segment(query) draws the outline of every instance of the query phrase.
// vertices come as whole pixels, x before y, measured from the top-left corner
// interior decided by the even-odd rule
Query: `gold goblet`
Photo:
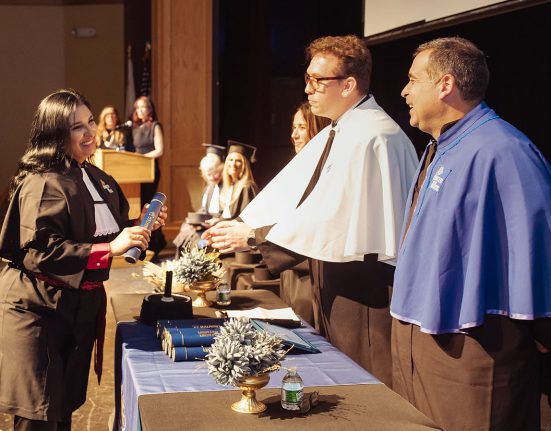
[[[264,373],[256,375],[246,376],[241,379],[238,384],[237,387],[242,390],[242,395],[241,400],[232,404],[231,409],[237,412],[253,414],[262,412],[266,410],[266,405],[256,399],[256,390],[257,390],[265,386],[269,381],[270,377],[268,373]]]
[[[205,295],[207,291],[215,290],[216,286],[216,281],[212,280],[207,281],[197,281],[191,284],[190,290],[196,293],[197,297],[192,303],[192,307],[207,307],[212,305],[212,301],[207,300]]]

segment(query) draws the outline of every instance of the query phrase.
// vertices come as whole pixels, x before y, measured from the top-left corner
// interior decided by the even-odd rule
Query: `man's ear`
[[[455,77],[450,74],[446,74],[442,76],[441,81],[437,84],[439,91],[439,98],[442,99],[450,96],[453,92],[458,90],[456,83]]]
[[[351,76],[349,76],[344,80],[344,86],[342,92],[343,97],[347,97],[352,94],[354,93],[354,92],[357,88],[357,82],[355,78]]]

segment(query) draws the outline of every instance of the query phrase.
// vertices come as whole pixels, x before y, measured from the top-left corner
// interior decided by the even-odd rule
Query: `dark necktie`
[[[424,160],[423,167],[419,174],[413,193],[412,198],[412,203],[410,208],[407,223],[402,242],[405,238],[410,225],[417,202],[419,195],[420,190],[425,180],[428,169],[435,155],[437,145],[436,141],[431,141],[428,147],[425,159]]]
[[[313,174],[297,206],[297,209],[309,195],[314,188],[321,175],[322,170],[330,152],[333,141],[335,136],[335,132],[334,127],[336,126],[336,122],[331,124],[333,125],[331,130],[323,152],[320,158]]]

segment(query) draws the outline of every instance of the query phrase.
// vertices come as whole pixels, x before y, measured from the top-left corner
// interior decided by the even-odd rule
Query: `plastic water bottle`
[[[230,292],[231,294],[230,286],[226,283],[221,283],[217,286],[216,293],[216,303],[221,306],[230,305],[231,303]]]
[[[304,384],[295,366],[288,369],[288,371],[282,380],[281,403],[282,407],[287,410],[300,410],[301,403],[303,399],[303,394]]]

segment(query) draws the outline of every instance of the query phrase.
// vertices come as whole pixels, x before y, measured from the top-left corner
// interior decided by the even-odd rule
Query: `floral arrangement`
[[[181,257],[173,262],[174,277],[177,281],[189,286],[194,282],[199,281],[218,281],[224,274],[224,270],[220,261],[218,252],[209,252],[204,248],[198,248],[197,245],[188,242],[183,245],[181,253]]]
[[[279,369],[281,362],[289,351],[284,349],[281,339],[264,331],[256,330],[248,318],[232,318],[224,324],[212,345],[208,350],[206,361],[209,373],[217,383],[224,385],[237,385],[240,379],[246,376],[255,375]]]

